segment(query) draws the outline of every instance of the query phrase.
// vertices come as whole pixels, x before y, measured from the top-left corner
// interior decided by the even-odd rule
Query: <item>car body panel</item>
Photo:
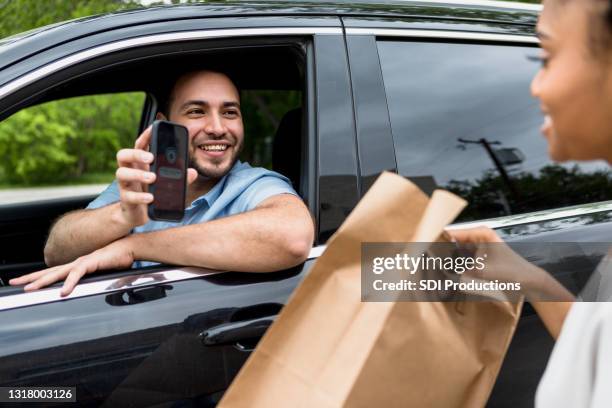
[[[208,346],[203,343],[200,335],[210,329],[232,322],[241,321],[245,322],[262,317],[274,318],[295,286],[312,264],[311,260],[299,267],[288,271],[261,275],[230,273],[214,273],[200,278],[155,284],[139,284],[130,289],[27,306],[3,311],[0,329],[0,383],[6,386],[33,386],[37,385],[76,386],[80,404],[86,406],[96,406],[108,400],[110,392],[121,393],[122,385],[141,387],[142,397],[146,401],[146,393],[166,393],[167,397],[156,395],[156,401],[173,401],[179,398],[203,398],[225,389],[251,350],[240,349],[238,342]],[[147,388],[150,383],[170,374],[178,380],[166,383],[166,389]],[[200,375],[189,370],[189,366],[197,361],[193,368],[202,368]]]
[[[317,148],[318,153],[317,164],[318,208],[318,243],[324,243],[337,229],[356,204],[359,198],[357,153],[355,143],[355,124],[350,89],[350,81],[344,39],[341,35],[315,38],[316,60],[316,72]]]
[[[122,12],[54,25],[0,45],[0,90],[15,80],[83,51],[123,41],[159,35],[178,34],[170,44],[184,47],[220,40],[181,37],[181,33],[224,30],[233,47],[255,41],[248,35],[269,39],[268,44],[298,37],[306,55],[306,141],[302,167],[307,201],[317,223],[316,245],[323,245],[344,220],[381,170],[398,171],[383,80],[376,48],[376,38],[403,38],[430,41],[538,45],[534,35],[538,7],[487,2],[464,4],[448,2],[356,1],[352,2],[255,2],[173,6]],[[77,386],[79,402],[86,406],[118,403],[133,391],[134,401],[149,403],[187,401],[200,406],[214,406],[267,327],[325,247],[317,246],[306,263],[290,270],[268,274],[254,274],[202,271],[178,280],[157,278],[177,268],[166,266],[88,277],[86,281],[104,289],[61,300],[56,296],[60,283],[52,288],[55,298],[38,302],[31,297],[11,308],[11,296],[24,296],[19,288],[0,289],[0,384],[4,386],[62,385]],[[495,228],[503,238],[516,242],[610,242],[612,237],[612,201],[459,224],[450,228],[485,225]],[[530,406],[553,343],[532,309],[527,304],[488,406],[495,407]],[[22,247],[35,240],[38,252],[51,218],[65,210],[81,206],[86,201],[66,201],[0,208],[1,240],[8,246],[21,233]],[[57,86],[57,81],[70,79],[75,67],[65,66],[62,75],[47,74],[0,99],[0,116],[43,99],[46,91]],[[153,49],[167,51],[162,45],[139,44],[114,55],[118,60],[137,51],[145,55]],[[562,273],[566,282],[583,282],[582,272]],[[27,248],[5,259],[16,264],[27,254]],[[166,384],[156,397],[151,394],[160,383]],[[236,332],[248,337],[236,342]],[[293,34],[274,29],[297,29]]]

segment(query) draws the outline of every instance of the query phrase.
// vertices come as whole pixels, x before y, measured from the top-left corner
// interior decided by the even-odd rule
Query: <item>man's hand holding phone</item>
[[[187,150],[188,137],[183,127],[166,122],[166,129],[181,128],[181,139],[184,143],[176,149],[177,155],[182,154],[183,160],[181,171],[185,173],[180,178],[182,194],[180,203],[174,199],[170,200],[157,200],[149,191],[149,187],[159,179],[168,178],[176,184],[179,178],[176,171],[172,171],[171,163],[167,163],[167,153],[158,154],[157,158],[148,150],[153,138],[153,126],[146,129],[137,139],[133,149],[123,149],[118,152],[116,177],[120,195],[119,210],[113,215],[114,219],[124,226],[127,234],[133,228],[149,222],[149,213],[159,215],[148,207],[156,201],[162,211],[168,203],[184,210],[184,192],[186,185],[192,183],[198,177],[194,168],[184,169],[187,165]],[[71,262],[28,274],[11,280],[10,285],[26,285],[24,289],[28,291],[36,290],[61,280],[66,280],[61,291],[62,296],[68,296],[83,276],[101,269],[120,269],[129,268],[134,261],[133,252],[129,239],[118,239],[103,247]],[[166,164],[155,168],[166,170],[159,175],[151,171],[151,165],[155,161]],[[157,189],[161,195],[168,193],[167,188]],[[165,151],[156,148],[159,144],[157,139],[153,150]],[[175,160],[169,160],[178,163],[178,155]]]
[[[117,163],[118,167],[116,174],[120,197],[120,221],[130,228],[145,224],[149,219],[147,213],[147,205],[153,201],[153,195],[148,192],[148,185],[154,182],[156,177],[154,173],[150,172],[150,165],[153,161],[154,157],[152,153],[148,152],[148,148],[151,137],[151,127],[148,127],[137,139],[133,149],[121,149],[117,154]]]
[[[151,171],[151,164],[154,160],[154,154],[148,151],[152,136],[152,126],[150,126],[137,138],[133,149],[122,149],[117,154],[117,161],[118,167],[116,175],[120,196],[120,222],[131,229],[149,222],[148,207],[154,200],[153,194],[149,193],[149,186],[155,182],[157,178],[155,173]],[[187,169],[187,184],[193,182],[197,176],[195,169]]]

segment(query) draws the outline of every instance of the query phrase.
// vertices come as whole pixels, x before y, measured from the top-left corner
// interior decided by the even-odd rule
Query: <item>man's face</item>
[[[208,71],[202,71],[181,77],[175,85],[169,113],[169,120],[184,126],[189,130],[189,146],[190,166],[196,169],[200,177],[215,179],[221,178],[228,173],[236,161],[243,146],[244,133],[238,91],[228,77],[222,74]]]
[[[599,17],[598,2],[579,0],[568,1],[552,0],[544,0],[544,9],[537,24],[542,48],[543,66],[533,80],[531,88],[533,95],[540,99],[542,111],[547,116],[541,130],[548,142],[549,154],[553,160],[560,161],[573,160],[612,159],[612,126],[610,120],[612,113],[612,70],[608,62],[594,54],[591,48],[595,27],[590,26]]]

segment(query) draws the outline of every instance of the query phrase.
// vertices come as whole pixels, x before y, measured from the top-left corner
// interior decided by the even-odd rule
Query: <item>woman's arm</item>
[[[568,302],[530,302],[536,311],[538,315],[553,338],[557,340],[566,317],[573,303],[570,301]]]
[[[496,279],[507,282],[520,282],[523,293],[528,301],[532,304],[538,315],[553,338],[557,339],[567,315],[575,299],[572,293],[570,292],[546,271],[529,262],[516,253],[491,229],[483,227],[468,229],[447,231],[458,244],[467,244],[476,246],[478,252],[485,252],[489,255],[486,263],[486,267],[481,277],[490,280]]]

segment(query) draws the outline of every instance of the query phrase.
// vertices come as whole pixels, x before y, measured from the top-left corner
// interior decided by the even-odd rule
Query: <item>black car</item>
[[[270,167],[288,176],[316,219],[316,242],[306,263],[290,270],[264,274],[221,272],[181,266],[161,266],[93,274],[83,280],[68,299],[59,298],[59,284],[30,294],[7,284],[10,278],[44,268],[43,248],[51,223],[61,214],[85,207],[96,195],[0,204],[0,386],[75,386],[79,406],[214,406],[290,295],[325,248],[325,244],[382,170],[393,171],[412,180],[428,193],[439,186],[465,197],[471,203],[458,220],[458,225],[489,225],[509,240],[532,242],[610,242],[612,238],[610,180],[606,165],[599,163],[557,165],[549,161],[539,127],[542,120],[537,101],[529,96],[529,83],[539,66],[531,60],[539,53],[535,27],[540,6],[492,1],[371,1],[341,2],[222,2],[149,8],[82,19],[40,29],[0,42],[0,121],[10,120],[13,115],[41,104],[89,95],[141,92],[144,101],[134,137],[154,120],[163,88],[178,73],[208,65],[232,74],[242,91],[295,96],[296,106],[289,106],[273,132],[247,128],[246,139],[253,137],[252,162]],[[536,385],[545,367],[553,342],[532,310],[527,304],[488,406],[494,407],[532,406]],[[583,269],[562,269],[556,275],[574,291],[589,277]]]

